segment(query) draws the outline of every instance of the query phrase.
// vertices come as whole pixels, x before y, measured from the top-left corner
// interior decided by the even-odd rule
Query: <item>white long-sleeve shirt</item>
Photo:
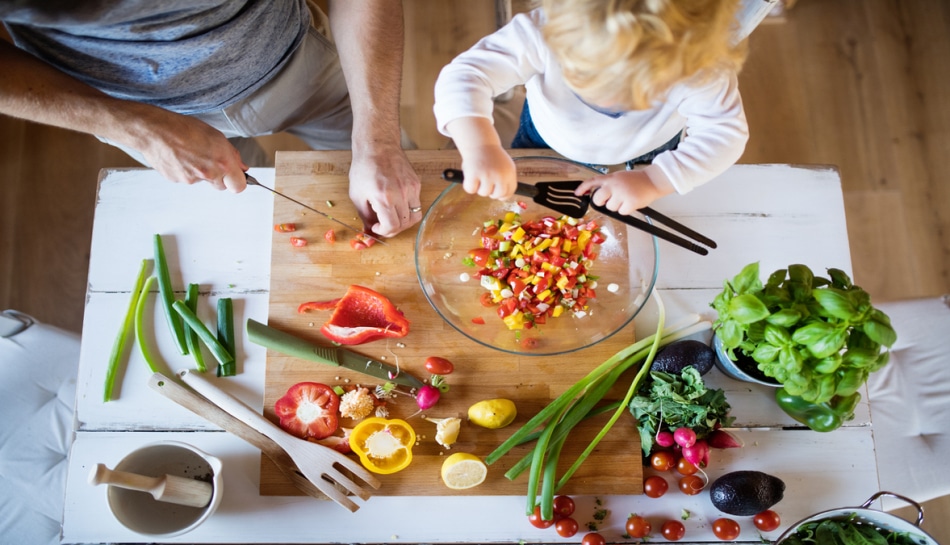
[[[686,128],[686,135],[676,150],[661,153],[645,171],[655,182],[669,182],[680,195],[708,181],[735,163],[743,153],[749,134],[735,73],[725,73],[700,85],[679,85],[671,89],[665,101],[648,110],[629,111],[616,118],[597,111],[582,101],[565,83],[558,61],[544,42],[540,30],[544,14],[537,9],[527,14],[518,14],[504,27],[484,38],[443,68],[436,83],[434,111],[439,131],[449,137],[446,127],[453,120],[464,117],[492,118],[493,98],[520,84],[524,84],[533,122],[539,134],[552,149],[565,157],[579,162],[601,165],[620,164],[656,149]]]

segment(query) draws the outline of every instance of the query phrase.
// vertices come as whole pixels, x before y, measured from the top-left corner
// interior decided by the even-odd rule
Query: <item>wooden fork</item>
[[[187,370],[178,373],[184,382],[220,408],[269,438],[279,445],[293,461],[297,468],[311,483],[328,497],[350,511],[355,511],[359,507],[348,498],[346,491],[366,500],[371,494],[337,467],[348,470],[354,477],[363,481],[369,486],[376,489],[380,486],[379,480],[359,463],[332,449],[319,444],[306,441],[290,435],[242,402],[229,394],[198,373]]]
[[[329,499],[306,478],[299,471],[293,461],[277,443],[238,420],[211,402],[160,373],[154,373],[147,384],[163,396],[260,449],[297,488],[308,495],[321,500]]]

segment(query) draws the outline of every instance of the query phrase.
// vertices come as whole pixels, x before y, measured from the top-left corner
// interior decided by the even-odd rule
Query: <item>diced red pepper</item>
[[[408,334],[410,323],[388,298],[368,288],[351,284],[343,297],[332,301],[303,303],[298,308],[298,312],[306,312],[310,310],[334,310],[329,320],[322,326],[321,331],[331,341],[347,345],[361,344],[382,338],[400,338]]]

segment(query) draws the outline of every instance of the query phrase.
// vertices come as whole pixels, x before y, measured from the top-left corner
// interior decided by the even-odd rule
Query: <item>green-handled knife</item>
[[[390,365],[342,348],[319,346],[249,318],[246,324],[248,339],[254,343],[287,355],[310,361],[341,367],[368,375],[381,380],[413,388],[422,388],[425,384],[415,377]]]

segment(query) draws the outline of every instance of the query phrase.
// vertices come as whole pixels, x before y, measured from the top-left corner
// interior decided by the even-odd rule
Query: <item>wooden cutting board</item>
[[[436,407],[424,412],[429,417],[459,416],[464,420],[458,442],[447,450],[435,442],[436,425],[420,418],[414,401],[406,396],[390,407],[390,417],[407,418],[419,436],[411,466],[393,475],[381,475],[380,495],[519,495],[527,493],[526,474],[511,482],[503,475],[530,447],[520,446],[491,466],[485,484],[466,491],[453,491],[442,484],[439,471],[445,457],[455,452],[471,452],[483,458],[545,405],[603,361],[635,340],[633,325],[593,347],[560,357],[515,356],[476,344],[444,322],[426,301],[416,276],[413,253],[416,227],[361,252],[349,247],[352,232],[285,199],[275,196],[273,224],[296,222],[297,232],[273,234],[269,325],[321,345],[331,344],[319,331],[330,313],[297,314],[301,302],[339,299],[351,284],[363,285],[384,294],[400,308],[411,322],[410,334],[401,339],[381,340],[349,348],[360,353],[398,366],[422,379],[428,378],[423,362],[429,355],[451,359],[457,370],[447,378],[451,387]],[[348,195],[350,152],[280,152],[276,162],[276,189],[353,226],[362,226]],[[633,417],[626,410],[614,427],[561,492],[569,494],[641,494],[643,475],[639,442]],[[371,377],[285,356],[269,350],[266,357],[264,415],[276,422],[274,403],[295,383],[308,380],[332,385],[377,384]],[[409,151],[409,157],[422,181],[421,203],[425,211],[447,185],[439,176],[445,168],[460,168],[460,158],[455,151]],[[513,425],[500,430],[486,430],[466,421],[467,408],[480,400],[502,397],[515,401],[519,413]],[[607,421],[605,415],[580,424],[563,450],[560,463],[566,469]],[[300,495],[299,491],[262,455],[260,489],[262,495]],[[629,372],[608,397],[620,398],[633,375]],[[307,247],[295,247],[289,241],[291,235],[307,239]],[[333,228],[338,242],[326,243],[324,234]],[[343,426],[352,427],[356,422],[341,420]]]

